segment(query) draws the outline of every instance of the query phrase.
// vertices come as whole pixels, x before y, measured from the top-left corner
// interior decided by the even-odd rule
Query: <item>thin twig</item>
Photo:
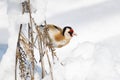
[[[15,64],[15,80],[17,80],[17,65],[19,52],[18,49],[20,37],[20,35],[22,28],[22,24],[20,24],[19,35],[18,36],[17,47],[16,51]]]

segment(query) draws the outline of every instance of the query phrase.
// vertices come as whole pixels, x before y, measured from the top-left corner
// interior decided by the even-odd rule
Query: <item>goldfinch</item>
[[[56,48],[60,48],[68,44],[73,36],[77,34],[74,33],[74,31],[71,27],[67,26],[62,29],[59,27],[51,24],[47,24],[48,33],[52,43],[52,46]]]

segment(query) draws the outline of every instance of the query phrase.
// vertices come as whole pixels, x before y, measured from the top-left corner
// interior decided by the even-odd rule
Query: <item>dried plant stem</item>
[[[43,47],[43,40],[42,33],[40,31],[39,27],[37,25],[36,28],[38,35],[38,45],[39,49],[40,59],[42,71],[42,78],[46,77],[45,76],[45,69],[43,57],[44,56]]]
[[[50,69],[51,80],[54,80],[53,76],[53,72],[52,65],[50,61],[50,59],[48,53],[46,53],[49,65]]]
[[[34,52],[33,43],[34,43],[33,39],[34,41],[33,36],[33,32],[32,28],[29,24],[28,22],[28,36],[30,41],[29,44],[30,51],[31,57],[30,55],[31,59],[30,57],[31,61],[32,67],[31,71],[32,70],[30,74],[31,74],[32,79],[30,80],[34,80],[34,66],[35,68],[34,61]]]
[[[57,56],[56,56],[54,47],[51,46],[51,42],[50,38],[48,34],[46,21],[45,20],[45,25],[43,29],[39,28],[41,27],[37,25],[32,17],[31,11],[30,0],[25,0],[22,4],[22,13],[23,15],[26,11],[29,15],[29,19],[30,19],[29,23],[26,23],[28,28],[28,30],[27,34],[22,33],[22,26],[23,26],[21,23],[19,31],[17,46],[16,51],[15,69],[15,80],[19,79],[17,75],[19,71],[19,73],[21,80],[34,80],[35,78],[34,76],[35,64],[34,49],[37,43],[37,45],[40,57],[40,61],[39,61],[41,65],[42,71],[42,79],[46,76],[44,58],[45,54],[47,57],[47,61],[49,65],[50,72],[51,78],[51,80],[54,80],[52,62],[50,60],[50,55],[48,55],[48,51],[50,52],[53,59],[54,61],[54,57],[55,55],[57,59]],[[33,34],[33,33],[35,29],[35,34]],[[17,68],[19,69],[17,72]]]
[[[47,45],[50,50],[51,46],[50,48],[51,44],[51,40],[48,34],[47,24],[45,20],[44,24],[45,22],[45,26],[44,33],[46,35],[45,38],[45,43],[47,44],[46,47]],[[47,51],[46,53],[47,57],[50,69],[51,80],[54,80],[53,73],[52,65],[50,61],[50,59]],[[51,52],[53,54],[52,49]],[[53,57],[53,55],[51,56]]]
[[[15,64],[15,80],[17,80],[17,66],[19,53],[18,47],[20,39],[20,35],[22,28],[22,24],[20,24],[19,35],[18,36],[17,47],[16,51]]]

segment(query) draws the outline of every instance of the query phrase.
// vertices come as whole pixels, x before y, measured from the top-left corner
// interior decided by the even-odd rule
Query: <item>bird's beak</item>
[[[75,33],[73,33],[73,36],[77,36],[77,34]]]

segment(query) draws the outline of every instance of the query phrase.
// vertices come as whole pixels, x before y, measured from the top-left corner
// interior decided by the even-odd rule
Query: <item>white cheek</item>
[[[70,38],[72,36],[68,33],[66,33],[65,36],[66,37]]]

